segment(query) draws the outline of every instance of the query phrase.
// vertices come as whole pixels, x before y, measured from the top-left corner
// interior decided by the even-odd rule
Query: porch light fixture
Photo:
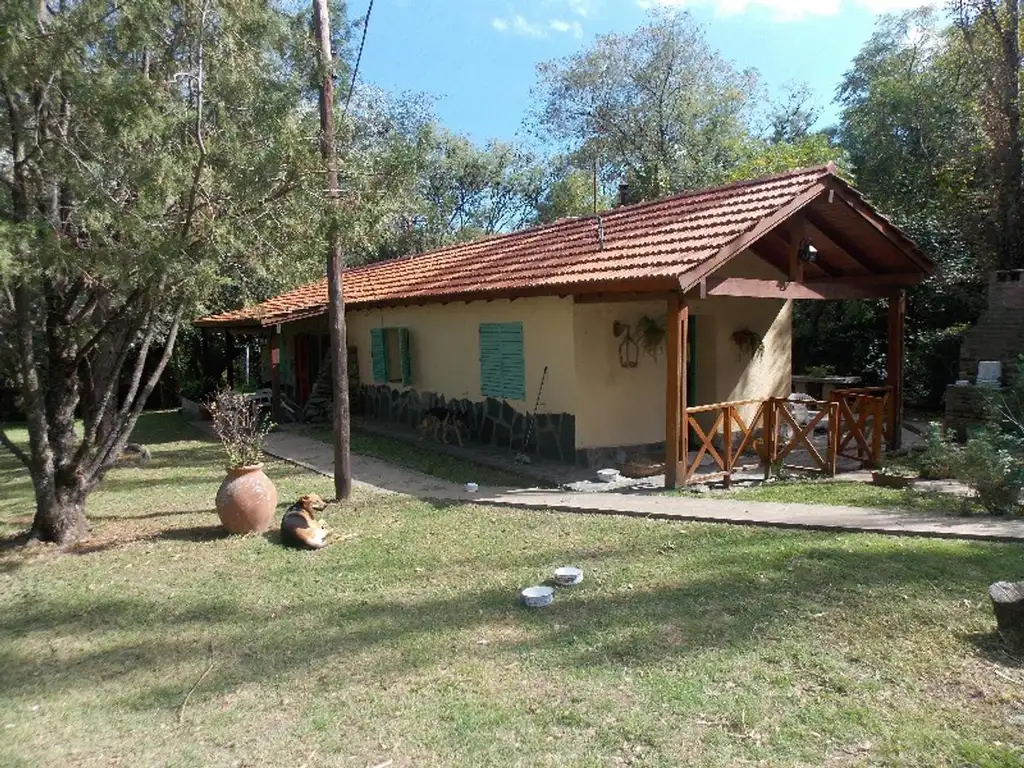
[[[801,243],[798,253],[799,258],[802,263],[812,264],[816,262],[818,258],[818,249],[812,244],[810,240],[806,240]]]

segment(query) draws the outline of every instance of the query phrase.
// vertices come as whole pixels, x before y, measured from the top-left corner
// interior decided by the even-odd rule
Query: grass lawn
[[[89,502],[95,537],[72,555],[48,547],[0,548],[0,765],[7,766],[507,766],[1019,766],[1024,764],[1024,651],[995,635],[985,590],[992,580],[1022,576],[1024,546],[788,531],[437,505],[397,497],[365,496],[325,513],[340,539],[318,554],[284,550],[270,536],[224,537],[210,508],[222,474],[220,452],[171,413],[142,419],[137,436],[154,450],[150,468],[116,470]],[[9,456],[0,451],[0,536],[23,529],[31,517],[31,487]],[[529,612],[516,605],[517,589],[541,581],[559,564],[579,564],[586,580],[543,611]],[[268,468],[284,504],[305,491],[330,494],[330,480],[273,462]]]
[[[544,485],[537,480],[430,449],[430,442],[424,442],[422,446],[412,444],[386,436],[353,430],[351,434],[351,452],[375,458],[462,485],[471,480],[481,485],[509,488],[530,488]],[[330,428],[314,427],[305,431],[308,436],[329,444],[333,441]]]
[[[975,514],[987,514],[978,504],[952,495],[935,492],[923,492],[912,489],[894,489],[877,486],[868,483],[841,481],[788,481],[767,484],[728,492],[727,497],[739,500],[848,506],[915,511],[941,515],[961,515],[965,511]]]

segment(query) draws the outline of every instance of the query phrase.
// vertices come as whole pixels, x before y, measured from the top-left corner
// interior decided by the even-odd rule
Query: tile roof
[[[347,307],[519,295],[567,294],[596,292],[603,286],[640,281],[677,287],[681,276],[707,263],[747,233],[806,194],[825,190],[821,185],[826,179],[839,179],[830,165],[666,198],[662,200],[617,208],[594,216],[561,220],[552,224],[455,245],[420,254],[348,269],[344,274],[344,293]],[[327,312],[327,279],[283,293],[261,304],[200,319],[197,326],[240,325],[267,326]]]

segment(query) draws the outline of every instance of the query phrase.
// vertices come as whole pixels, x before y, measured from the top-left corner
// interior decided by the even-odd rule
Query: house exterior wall
[[[457,303],[349,311],[347,315],[348,345],[357,349],[359,387],[354,403],[370,415],[415,427],[424,411],[439,403],[454,403],[472,418],[472,437],[491,444],[523,450],[526,415],[534,411],[537,393],[547,366],[536,429],[528,448],[546,456],[590,464],[605,462],[622,449],[659,449],[665,441],[666,358],[664,352],[654,357],[640,350],[637,368],[622,368],[619,356],[620,339],[612,331],[615,320],[635,328],[643,315],[663,320],[668,311],[665,301],[592,304],[575,303],[571,298],[542,297],[507,301]],[[792,305],[784,300],[713,297],[688,302],[696,333],[690,361],[695,370],[691,403],[696,405],[788,395],[791,384]],[[485,397],[481,391],[479,324],[515,322],[523,323],[526,399],[502,402]],[[412,374],[410,385],[373,381],[370,335],[373,328],[408,328]],[[295,391],[294,340],[298,333],[321,334],[328,332],[325,316],[285,325],[282,330],[282,387],[287,394]],[[727,265],[718,275],[775,279],[782,275],[748,252]],[[764,351],[752,358],[732,343],[733,332],[748,328],[763,338]]]
[[[620,339],[613,337],[613,323],[617,321],[635,329],[639,319],[645,315],[663,321],[668,313],[666,301],[625,303],[579,304],[574,305],[574,357],[579,390],[576,407],[577,449],[587,463],[609,462],[619,449],[657,449],[665,442],[667,360],[663,352],[655,358],[641,350],[636,368],[622,368],[619,358]],[[698,405],[789,395],[791,383],[792,302],[782,300],[712,297],[689,300],[691,320],[695,328],[690,364],[695,370],[690,403]],[[746,251],[715,274],[721,277],[743,277],[763,279],[782,279],[783,275],[752,253]],[[752,358],[742,353],[730,338],[735,331],[748,329],[763,337],[764,351]],[[752,418],[757,406],[742,408],[744,418]],[[713,421],[713,417],[700,417],[701,421]]]
[[[573,361],[572,300],[544,297],[506,301],[460,303],[351,311],[347,314],[348,344],[357,347],[361,381],[373,383],[370,343],[370,328],[398,327],[409,328],[412,369],[411,388],[431,392],[449,399],[482,400],[480,374],[479,327],[482,323],[523,322],[523,346],[526,377],[526,400],[510,400],[509,405],[517,410],[533,412],[544,368],[548,368],[539,411],[573,413],[576,383]],[[392,388],[402,390],[402,385],[392,384]]]
[[[640,317],[663,318],[668,308],[665,302],[577,304],[573,307],[574,333],[574,361],[579,390],[576,406],[576,446],[578,451],[599,448],[655,444],[665,440],[666,362],[664,352],[655,358],[641,350],[636,368],[623,368],[620,363],[619,349],[622,339],[613,335],[613,324],[617,321],[635,329]]]

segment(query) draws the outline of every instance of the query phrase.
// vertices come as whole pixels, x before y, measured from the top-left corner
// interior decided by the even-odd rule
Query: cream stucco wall
[[[613,323],[619,321],[635,328],[638,320],[645,315],[655,318],[666,316],[666,302],[639,303],[576,304],[574,308],[575,364],[579,390],[575,411],[577,449],[657,443],[664,439],[666,390],[666,362],[663,353],[655,359],[641,350],[637,368],[624,368],[620,366],[619,347],[621,340],[613,336]]]
[[[574,413],[576,396],[573,337],[573,303],[571,299],[545,297],[506,301],[459,303],[352,311],[347,314],[348,345],[357,347],[361,382],[373,384],[370,341],[370,329],[380,327],[403,327],[409,329],[412,370],[412,388],[444,395],[448,398],[465,398],[475,401],[483,399],[480,380],[479,327],[480,323],[523,322],[527,401],[508,401],[512,407],[522,412],[533,411],[544,368],[548,368],[539,410],[548,413]]]
[[[665,440],[666,364],[664,353],[655,359],[641,352],[637,369],[624,369],[619,362],[619,340],[613,337],[612,326],[615,320],[635,328],[637,320],[644,315],[662,319],[668,314],[666,302],[579,304],[574,306],[574,359],[580,394],[575,411],[577,449],[653,444]],[[696,331],[690,362],[695,368],[691,403],[698,405],[787,395],[790,391],[791,373],[792,303],[783,300],[714,297],[689,300],[691,319]],[[724,267],[715,276],[773,279],[783,275],[748,251]],[[734,332],[743,329],[750,329],[764,338],[764,352],[752,359],[742,354],[730,338]],[[747,419],[753,415],[754,407],[745,409]]]
[[[520,412],[532,411],[545,365],[548,369],[539,411],[576,415],[576,449],[599,448],[658,443],[665,439],[666,363],[664,353],[654,359],[641,351],[637,369],[623,369],[619,363],[619,343],[611,329],[616,320],[634,327],[641,316],[666,317],[666,302],[575,304],[572,299],[546,298],[464,303],[349,311],[347,315],[348,344],[357,348],[361,383],[373,383],[370,343],[371,327],[402,327],[410,329],[413,389],[481,401],[478,325],[489,322],[523,322],[527,401],[509,401]],[[788,395],[791,383],[792,302],[780,300],[712,297],[688,301],[696,335],[691,361],[696,370],[691,402],[697,405]],[[326,318],[320,317],[283,326],[282,379],[294,386],[292,358],[295,333],[327,333]],[[716,275],[773,279],[783,276],[754,255],[745,252]],[[765,350],[753,359],[743,355],[730,338],[734,331],[749,329],[762,336]]]

